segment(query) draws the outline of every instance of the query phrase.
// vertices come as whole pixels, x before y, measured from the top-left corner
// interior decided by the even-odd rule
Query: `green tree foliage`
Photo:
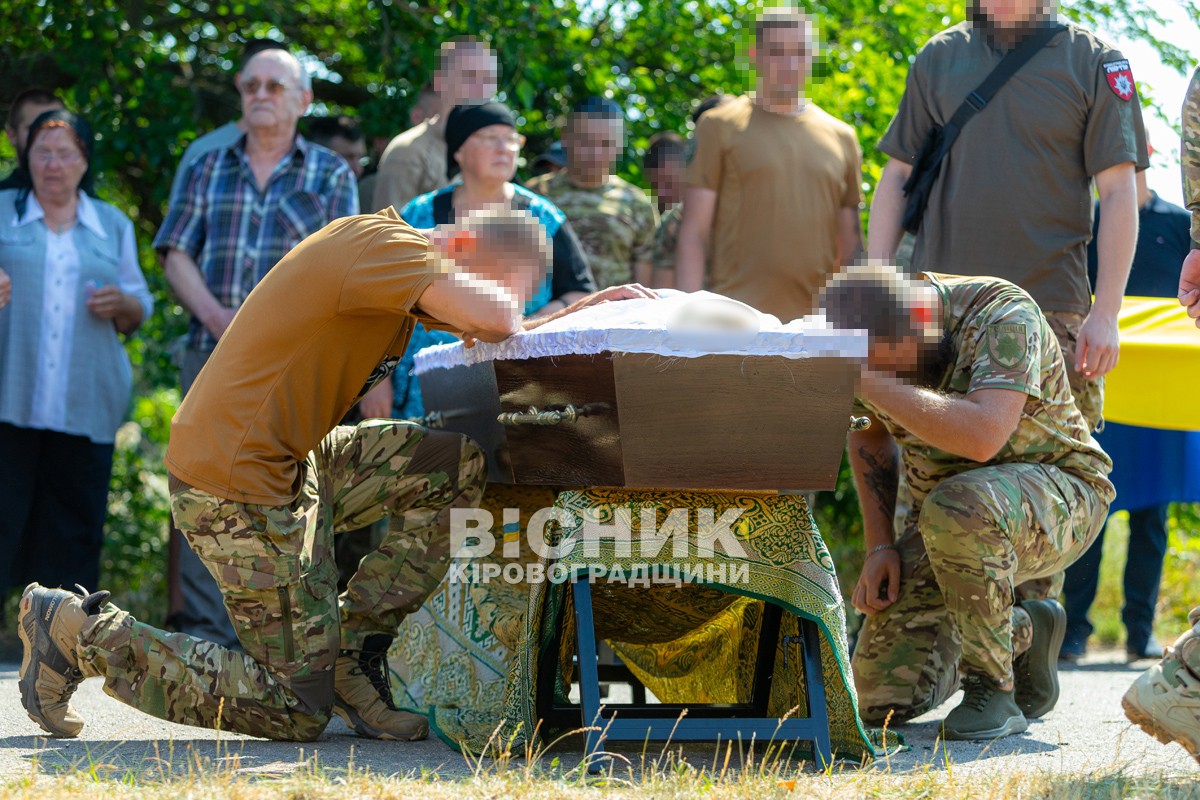
[[[148,245],[164,215],[171,178],[184,147],[198,135],[239,115],[239,102],[231,81],[244,41],[257,35],[286,39],[314,74],[315,114],[357,114],[368,137],[393,135],[406,127],[407,112],[419,88],[431,79],[439,43],[452,36],[470,34],[487,39],[500,55],[502,96],[519,112],[532,155],[556,138],[566,110],[575,100],[593,92],[611,96],[629,111],[628,150],[620,168],[625,177],[640,180],[639,156],[653,132],[690,130],[689,112],[700,99],[715,92],[740,93],[753,81],[747,52],[752,21],[760,3],[735,0],[523,0],[296,0],[284,3],[243,0],[0,0],[0,27],[6,42],[0,53],[0,109],[26,86],[53,88],[96,128],[100,194],[135,219],[144,267],[157,299],[156,313],[127,345],[139,379],[133,419],[143,435],[126,435],[118,451],[106,567],[119,583],[145,593],[151,621],[161,620],[161,573],[157,571],[163,536],[160,457],[167,422],[178,399],[168,346],[184,329],[185,316],[169,295]],[[818,20],[820,49],[809,97],[857,128],[865,153],[864,182],[870,194],[884,161],[874,148],[898,104],[909,62],[929,35],[963,18],[965,5],[957,0],[814,0],[805,4]],[[1156,39],[1151,32],[1158,19],[1145,0],[1118,3],[1084,0],[1067,4],[1063,12],[1087,25],[1152,42],[1170,65],[1185,68],[1189,54]],[[832,539],[855,548],[860,531],[853,489],[845,480],[817,509]],[[1181,4],[1200,24],[1200,0],[1181,0]],[[12,150],[0,142],[0,169],[11,164]]]

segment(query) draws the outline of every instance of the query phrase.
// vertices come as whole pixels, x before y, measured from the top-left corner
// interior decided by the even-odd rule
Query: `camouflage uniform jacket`
[[[554,203],[566,216],[583,246],[599,289],[632,282],[635,263],[650,262],[658,216],[654,204],[642,190],[618,177],[612,175],[603,186],[596,188],[581,188],[570,183],[565,170],[555,174],[539,176],[530,180],[525,186]]]
[[[662,216],[655,232],[655,238],[652,259],[652,267],[656,270],[670,271],[675,269],[675,253],[683,212],[683,203],[679,202],[670,207]]]
[[[1064,362],[1056,340],[1038,306],[1024,290],[1006,280],[990,277],[965,277],[924,273],[942,298],[943,325],[951,347],[951,364],[933,390],[949,395],[964,395],[979,389],[1000,388],[1021,391],[1028,395],[1018,426],[1002,449],[986,464],[937,449],[899,426],[895,421],[866,402],[861,405],[887,428],[900,448],[903,466],[898,508],[897,530],[916,523],[924,499],[938,483],[958,474],[985,466],[1015,463],[1038,463],[1056,466],[1088,482],[1111,501],[1115,493],[1107,478],[1112,462],[1094,439],[1074,402]]]
[[[1193,249],[1200,248],[1200,67],[1192,77],[1185,100],[1182,115],[1183,128],[1181,154],[1184,200],[1186,207],[1192,213],[1191,236]]]

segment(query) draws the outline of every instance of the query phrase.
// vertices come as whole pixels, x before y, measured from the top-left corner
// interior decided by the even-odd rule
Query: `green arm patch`
[[[1029,340],[1027,327],[1023,324],[999,323],[987,327],[987,352],[994,365],[1011,370],[1023,366],[1028,358]]]

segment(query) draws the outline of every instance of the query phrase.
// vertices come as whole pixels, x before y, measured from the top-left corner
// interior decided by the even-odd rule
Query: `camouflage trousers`
[[[921,715],[942,703],[958,688],[960,673],[984,674],[1005,689],[1013,686],[1012,658],[1029,647],[1033,632],[1028,615],[1015,604],[1014,587],[1020,581],[1060,572],[1088,549],[1104,523],[1113,494],[1111,485],[1097,486],[1055,467],[1037,464],[1010,464],[981,467],[940,482],[909,517],[896,541],[901,553],[902,574],[899,597],[893,605],[865,620],[851,663],[864,721],[882,725],[890,710],[893,724]]]
[[[393,636],[404,616],[417,610],[440,582],[449,564],[450,509],[478,506],[487,472],[482,451],[464,436],[393,421],[373,420],[332,431],[302,466],[303,483],[295,500],[288,506],[268,506],[228,501],[191,487],[177,488],[170,496],[174,520],[219,585],[244,654],[184,634],[159,631],[110,604],[83,632],[78,652],[83,675],[104,677],[107,694],[147,713],[169,721],[275,739],[313,740],[326,728],[334,698],[334,666],[340,650],[357,650],[372,633]],[[370,525],[389,514],[388,530],[378,548],[364,556],[345,590],[339,597],[332,535]]]
[[[1102,427],[1104,378],[1089,380],[1075,369],[1075,353],[1079,331],[1085,317],[1079,313],[1050,311],[1044,313],[1048,323],[1057,340],[1066,363],[1068,377],[1073,396],[1091,431],[1099,431]],[[1016,591],[1018,600],[1056,598],[1062,594],[1065,574],[1061,570],[1055,574],[1027,581],[1019,585]]]
[[[1104,378],[1093,380],[1086,378],[1075,369],[1075,354],[1079,331],[1085,318],[1082,314],[1067,312],[1051,311],[1044,313],[1050,328],[1058,341],[1060,349],[1066,362],[1067,372],[1070,385],[1076,404],[1093,432],[1099,430],[1102,422]]]

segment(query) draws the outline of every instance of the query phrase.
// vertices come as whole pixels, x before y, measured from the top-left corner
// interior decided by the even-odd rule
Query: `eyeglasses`
[[[251,97],[257,96],[261,88],[265,88],[268,95],[272,97],[279,97],[286,91],[292,87],[288,84],[272,79],[263,82],[256,79],[250,79],[241,83],[238,87],[242,94]]]
[[[69,166],[78,163],[83,157],[79,151],[74,149],[50,150],[36,147],[28,152],[30,161],[47,166],[56,160],[63,166]]]
[[[470,138],[489,148],[499,148],[515,150],[519,150],[523,145],[525,141],[525,137],[519,134],[514,133],[509,135],[489,134],[486,135],[476,134]]]

